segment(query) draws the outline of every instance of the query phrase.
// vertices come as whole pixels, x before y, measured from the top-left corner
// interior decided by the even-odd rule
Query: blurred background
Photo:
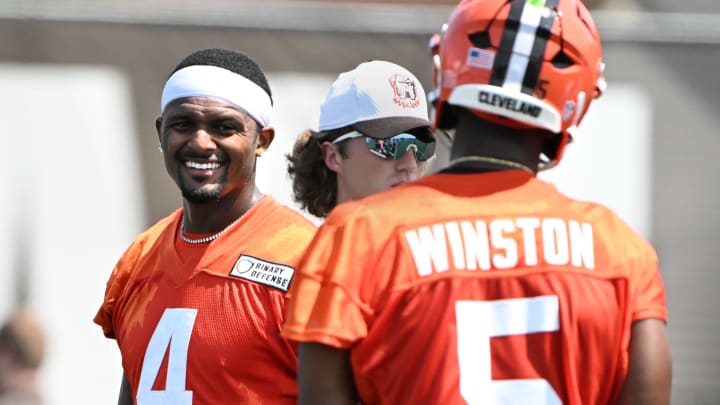
[[[161,163],[154,126],[162,85],[177,62],[192,51],[209,47],[227,47],[249,54],[267,72],[274,95],[276,140],[258,165],[259,188],[293,207],[284,157],[303,128],[316,128],[319,104],[336,75],[370,59],[387,59],[413,70],[429,92],[432,80],[427,40],[445,22],[456,0],[305,1],[133,0],[0,0],[0,138],[4,147],[0,183],[5,187],[0,200],[0,322],[20,305],[30,307],[40,319],[48,335],[48,352],[40,377],[41,392],[51,405],[115,403],[121,376],[120,360],[115,342],[104,338],[92,319],[102,300],[106,281],[118,257],[138,233],[179,206],[180,197]],[[587,0],[603,40],[609,90],[590,110],[578,136],[558,169],[541,175],[575,197],[594,200],[610,206],[656,246],[667,287],[670,316],[669,330],[674,357],[673,404],[720,405],[720,269],[714,256],[720,248],[720,143],[717,129],[720,125],[720,40],[720,3],[709,0]],[[441,148],[436,164],[444,164],[448,150]]]

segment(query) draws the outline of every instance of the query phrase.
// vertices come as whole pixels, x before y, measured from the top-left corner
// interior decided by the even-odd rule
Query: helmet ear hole
[[[488,31],[483,31],[475,33],[469,35],[469,39],[472,44],[477,48],[486,49],[491,47],[490,37]]]
[[[552,161],[557,158],[557,152],[559,151],[561,144],[564,140],[562,134],[553,134],[553,136],[549,136],[544,142],[542,154],[549,160]]]
[[[571,67],[575,64],[573,60],[564,52],[561,49],[553,58],[550,63],[555,67],[559,69],[563,69]]]

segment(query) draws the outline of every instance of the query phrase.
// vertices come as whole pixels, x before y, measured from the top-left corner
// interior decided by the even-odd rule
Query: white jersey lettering
[[[590,270],[595,268],[593,229],[591,224],[574,220],[567,220],[555,218],[520,217],[496,219],[488,221],[453,221],[425,226],[406,231],[404,235],[409,246],[419,275],[428,276],[435,273],[448,271],[451,267],[455,270],[481,271],[511,269],[520,266],[532,267],[541,265],[560,266],[569,266]]]

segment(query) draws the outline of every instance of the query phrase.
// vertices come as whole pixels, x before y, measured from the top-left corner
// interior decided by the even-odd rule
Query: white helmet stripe
[[[530,0],[525,2],[520,20],[520,24],[515,39],[506,77],[504,82],[503,87],[509,90],[522,91],[522,85],[536,38],[537,29],[542,18],[545,7],[545,0]]]

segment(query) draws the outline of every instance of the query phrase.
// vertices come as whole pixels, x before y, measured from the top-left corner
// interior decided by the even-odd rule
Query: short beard
[[[211,190],[207,191],[206,190],[182,188],[182,196],[189,202],[193,204],[206,204],[219,201],[220,197],[220,188],[215,188]]]
[[[219,201],[221,196],[221,192],[223,189],[226,182],[226,177],[224,174],[219,180],[219,184],[216,185],[209,190],[200,188],[191,188],[181,180],[179,187],[184,198],[185,199],[192,204],[206,204]]]

